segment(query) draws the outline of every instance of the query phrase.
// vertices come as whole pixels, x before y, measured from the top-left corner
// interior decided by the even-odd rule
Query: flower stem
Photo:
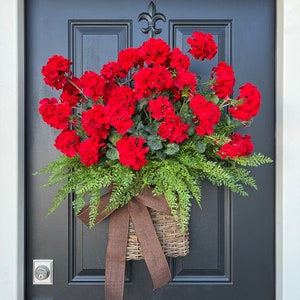
[[[220,106],[220,109],[222,109],[231,105],[229,100],[230,100],[229,98],[228,102],[227,100],[223,100],[223,101]]]
[[[67,78],[68,82],[72,85],[74,86],[72,87],[75,87],[83,97],[85,100],[89,100],[88,99],[84,94],[82,90],[83,89],[81,89],[71,80],[69,79],[71,78]]]

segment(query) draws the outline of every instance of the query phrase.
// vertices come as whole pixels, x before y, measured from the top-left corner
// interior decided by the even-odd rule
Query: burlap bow
[[[167,261],[162,249],[155,230],[147,207],[151,208],[161,213],[172,214],[164,196],[153,196],[151,189],[145,189],[142,193],[132,199],[129,203],[122,207],[115,210],[104,213],[103,212],[109,203],[111,192],[101,197],[100,204],[98,210],[99,213],[95,223],[99,223],[109,216],[110,218],[108,236],[108,242],[106,254],[105,293],[106,300],[122,300],[124,291],[125,264],[126,260],[126,250],[128,234],[129,217],[131,217],[135,230],[138,239],[142,249],[145,261],[152,279],[155,290],[161,287],[170,281],[171,275]],[[89,206],[85,206],[78,217],[82,222],[88,226],[89,222]]]

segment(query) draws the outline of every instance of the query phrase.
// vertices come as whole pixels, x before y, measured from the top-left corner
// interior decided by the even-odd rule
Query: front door
[[[78,77],[86,70],[99,71],[103,64],[116,59],[118,51],[131,46],[137,47],[150,36],[141,30],[149,25],[145,19],[137,20],[140,14],[156,14],[148,6],[150,1],[131,0],[127,1],[79,0],[27,0],[26,5],[27,76],[26,113],[27,217],[27,270],[26,299],[87,300],[104,299],[105,252],[107,243],[107,220],[90,230],[73,216],[68,200],[51,216],[45,217],[56,189],[41,189],[40,185],[48,181],[46,176],[32,176],[32,173],[42,168],[59,154],[52,145],[57,132],[43,123],[38,112],[38,103],[41,98],[53,96],[54,91],[44,85],[40,71],[49,56],[56,54],[68,57],[74,62],[73,72]],[[246,198],[231,194],[228,190],[205,184],[203,191],[202,210],[193,204],[190,226],[190,252],[185,258],[169,259],[172,281],[163,288],[153,291],[151,280],[144,261],[132,261],[127,263],[124,299],[133,300],[155,299],[160,300],[270,300],[274,299],[274,165],[267,165],[253,171],[259,187],[259,191],[249,190],[250,197]],[[274,71],[275,0],[249,0],[245,1],[229,0],[206,1],[202,0],[156,0],[156,12],[164,15],[166,20],[160,19],[153,25],[162,31],[155,36],[165,39],[172,47],[178,47],[187,52],[186,40],[195,30],[213,34],[219,48],[218,56],[208,63],[191,65],[192,71],[208,75],[211,67],[224,60],[233,66],[237,80],[235,93],[239,93],[237,88],[248,81],[258,86],[262,94],[262,108],[251,127],[245,129],[245,133],[252,135],[256,151],[274,157]],[[53,285],[32,285],[33,276],[32,265],[34,259],[54,259]]]

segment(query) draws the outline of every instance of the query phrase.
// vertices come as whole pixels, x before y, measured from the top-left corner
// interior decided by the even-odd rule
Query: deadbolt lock
[[[36,259],[34,260],[33,261],[33,284],[44,285],[53,284],[53,260],[51,259]]]
[[[35,277],[39,280],[44,280],[48,278],[50,274],[50,271],[48,267],[44,265],[39,265],[35,270]]]

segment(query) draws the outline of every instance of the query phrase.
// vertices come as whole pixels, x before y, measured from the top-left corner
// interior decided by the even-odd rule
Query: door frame
[[[24,110],[25,100],[24,96],[25,82],[24,72],[25,68],[24,59],[25,54],[24,39],[24,0],[1,1],[0,8],[0,98],[2,102],[6,100],[9,105],[3,105],[0,111],[0,136],[2,143],[0,150],[0,179],[2,207],[0,211],[0,229],[1,245],[6,245],[1,247],[0,274],[0,287],[1,295],[7,299],[16,300],[24,300],[24,271],[25,267],[24,258],[25,243],[24,236],[25,207],[24,203],[25,199],[24,173],[25,167]],[[300,106],[298,87],[298,71],[300,67],[300,61],[295,59],[300,51],[300,43],[298,36],[300,29],[300,24],[298,20],[300,13],[300,3],[296,0],[276,0],[276,165],[276,300],[292,300],[300,299],[300,291],[297,280],[300,276],[300,242],[299,237],[300,219],[298,215],[300,208],[299,196],[300,192],[300,186],[297,181],[300,177],[300,157],[295,150],[300,148],[298,117]]]

